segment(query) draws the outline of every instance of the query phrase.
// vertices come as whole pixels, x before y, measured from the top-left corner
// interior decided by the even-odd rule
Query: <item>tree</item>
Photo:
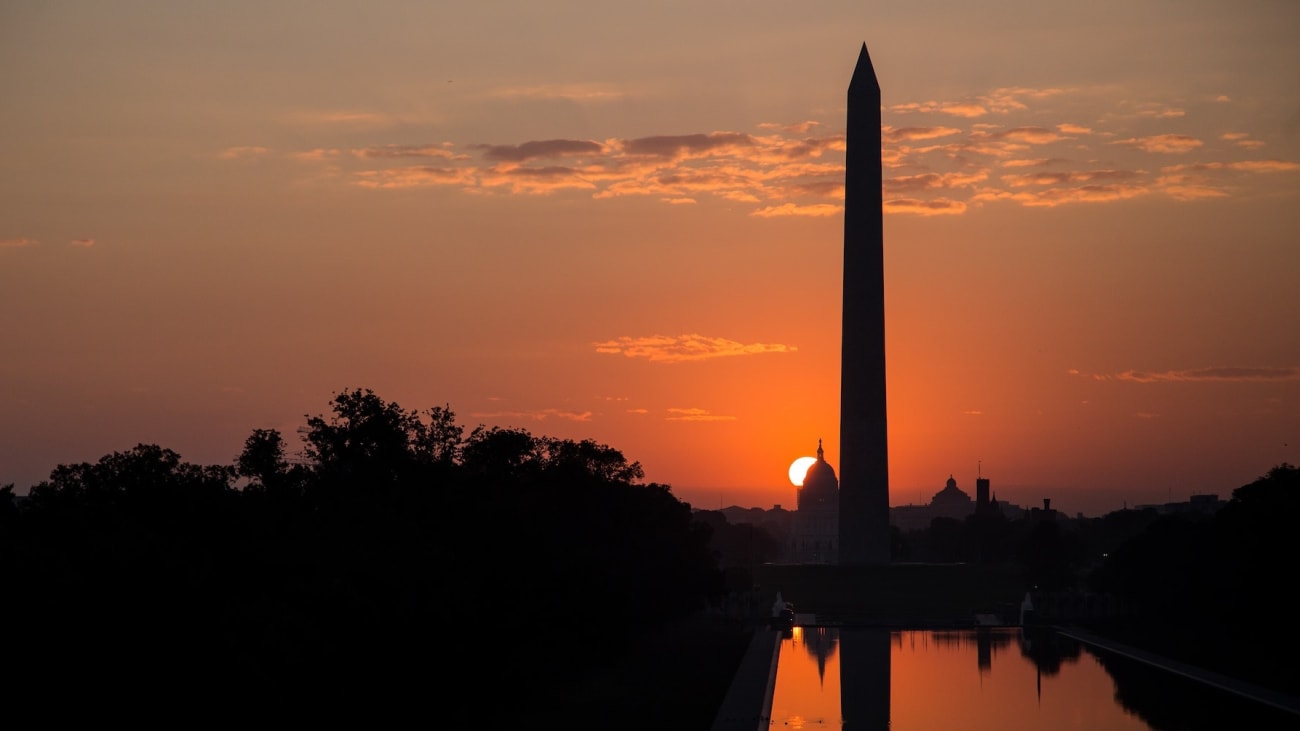
[[[331,402],[333,415],[327,418],[321,415],[309,417],[304,437],[306,456],[314,463],[318,476],[334,488],[380,493],[391,492],[406,477],[410,476],[417,461],[418,445],[427,438],[427,430],[416,414],[405,411],[395,402],[385,402],[371,390],[356,389],[336,394]]]
[[[502,484],[506,481],[518,481],[533,473],[539,472],[545,461],[542,443],[525,429],[493,427],[489,428],[480,425],[473,429],[465,441],[462,451],[462,465],[470,475],[488,482]]]
[[[265,489],[276,489],[286,480],[289,470],[283,438],[277,429],[255,429],[247,439],[243,450],[237,459],[236,468],[238,474],[253,481],[253,486]]]
[[[416,447],[422,458],[436,465],[449,466],[460,460],[463,437],[463,428],[456,423],[456,417],[449,404],[441,407],[434,407],[425,412],[428,417],[428,423],[416,438]]]

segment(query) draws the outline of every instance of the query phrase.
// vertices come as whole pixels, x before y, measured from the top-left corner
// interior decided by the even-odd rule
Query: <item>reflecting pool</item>
[[[1027,633],[1018,628],[986,628],[946,631],[901,631],[797,626],[782,639],[770,716],[772,729],[848,729],[854,731],[917,731],[934,729],[980,731],[1071,729],[1186,731],[1233,728],[1268,729],[1300,729],[1299,717],[1087,645],[1044,629]]]

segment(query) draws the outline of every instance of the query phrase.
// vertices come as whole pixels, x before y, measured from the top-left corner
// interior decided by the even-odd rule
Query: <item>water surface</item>
[[[1227,728],[1300,729],[1300,717],[1250,702],[1239,697],[1088,646],[1044,629],[1030,634],[1014,627],[945,631],[905,631],[796,627],[782,640],[771,712],[771,729],[849,729],[855,731],[1001,731],[1014,730],[1195,731]]]

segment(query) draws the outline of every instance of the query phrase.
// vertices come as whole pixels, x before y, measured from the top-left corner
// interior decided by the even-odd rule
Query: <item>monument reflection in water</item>
[[[948,631],[905,631],[796,627],[782,640],[769,726],[774,729],[844,729],[848,731],[917,731],[933,729],[984,731],[1059,729],[1147,730],[1248,728],[1255,729],[1300,728],[1298,717],[1113,654],[1099,651],[1045,629],[1028,635],[1017,628],[988,628]]]

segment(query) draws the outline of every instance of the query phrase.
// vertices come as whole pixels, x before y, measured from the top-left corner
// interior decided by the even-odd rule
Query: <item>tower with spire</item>
[[[881,127],[881,93],[874,67],[864,42],[848,88],[847,103],[841,368],[839,564],[881,564],[890,562],[890,541],[885,349]]]

